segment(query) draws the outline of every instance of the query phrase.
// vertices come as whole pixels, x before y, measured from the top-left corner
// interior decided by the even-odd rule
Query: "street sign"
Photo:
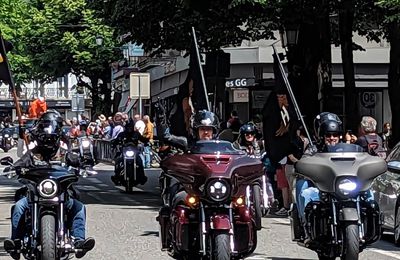
[[[150,99],[150,73],[136,73],[132,72],[131,74],[130,72],[130,94],[129,94],[132,99],[140,99],[138,98],[145,99]]]
[[[76,112],[84,112],[85,110],[85,102],[84,95],[82,94],[74,94],[72,95],[71,104],[71,111]]]

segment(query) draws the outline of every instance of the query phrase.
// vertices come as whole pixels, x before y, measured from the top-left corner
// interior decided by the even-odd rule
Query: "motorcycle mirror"
[[[387,163],[388,169],[391,172],[400,174],[400,161],[396,161],[398,160],[394,161],[391,161]]]
[[[10,156],[6,156],[8,157],[5,157],[0,160],[0,164],[3,165],[13,165],[13,160]]]

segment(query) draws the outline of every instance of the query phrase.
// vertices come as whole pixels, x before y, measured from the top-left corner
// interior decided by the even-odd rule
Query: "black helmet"
[[[254,125],[254,124],[249,123],[242,125],[239,131],[241,136],[244,137],[246,133],[247,134],[253,134],[255,135],[257,131]]]
[[[58,143],[62,133],[63,119],[60,114],[56,111],[48,111],[42,114],[31,131],[31,134],[33,141],[36,141],[36,145],[40,150],[39,152],[45,157],[49,158],[55,155],[59,147]]]
[[[193,116],[192,121],[192,128],[195,129],[196,129],[202,126],[208,126],[213,127],[215,133],[218,129],[219,125],[219,121],[215,114],[212,112],[206,110],[202,110],[200,111],[199,111]]]
[[[322,139],[325,135],[329,133],[334,134],[340,134],[343,132],[342,127],[342,122],[339,117],[335,114],[327,112],[323,112],[316,117],[314,121],[314,128],[317,137]]]

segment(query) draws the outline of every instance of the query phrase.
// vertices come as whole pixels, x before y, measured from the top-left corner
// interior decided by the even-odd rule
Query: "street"
[[[160,205],[158,182],[159,169],[146,170],[149,180],[147,184],[136,189],[133,194],[127,194],[114,186],[110,179],[113,167],[109,165],[101,164],[96,167],[99,175],[86,178],[82,178],[76,186],[80,192],[81,199],[87,205],[87,235],[96,238],[96,245],[93,251],[89,252],[84,259],[92,260],[96,259],[140,259],[144,260],[163,259],[171,259],[166,252],[161,252],[158,234],[158,224],[155,219]],[[263,219],[263,228],[258,234],[258,246],[254,254],[246,259],[272,259],[276,260],[293,259],[317,259],[317,255],[312,251],[302,248],[290,241],[290,227],[288,218],[281,218],[269,217]],[[10,180],[2,176],[0,176],[0,260],[11,259],[4,251],[2,247],[4,238],[9,237],[10,227],[10,221],[9,214],[14,192],[19,185],[15,180]],[[392,243],[393,235],[385,234],[382,240],[376,243],[361,254],[359,259],[389,259],[400,259],[400,249]],[[16,152],[14,148],[9,154],[15,158]],[[0,157],[7,155],[1,151]]]

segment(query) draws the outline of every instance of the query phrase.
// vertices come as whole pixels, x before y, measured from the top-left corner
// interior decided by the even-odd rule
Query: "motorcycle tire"
[[[56,224],[55,217],[52,215],[47,214],[42,216],[41,219],[40,240],[41,238],[41,255],[40,259],[43,260],[54,260],[57,258],[56,251]]]
[[[125,187],[126,193],[132,193],[133,189],[133,180],[130,178],[128,178],[125,183]]]
[[[6,154],[10,149],[10,148],[6,146],[6,147],[3,148],[3,150]]]
[[[231,259],[230,254],[231,256],[230,242],[230,238],[228,233],[216,233],[214,236],[214,247],[212,251],[212,260],[229,260]]]
[[[323,254],[318,254],[318,259],[321,260],[335,260],[336,258],[337,257],[332,257],[321,255]]]
[[[343,241],[344,245],[344,251],[341,257],[341,260],[354,260],[358,259],[359,255],[359,226],[354,223],[350,223],[345,226],[345,227],[343,231],[344,233],[344,237]]]
[[[395,224],[394,227],[394,242],[396,246],[400,247],[400,206],[398,206],[396,210]]]
[[[256,230],[261,230],[262,228],[262,221],[263,213],[261,205],[262,203],[261,193],[261,189],[259,185],[253,185],[252,190],[253,188],[253,199],[254,217]]]

